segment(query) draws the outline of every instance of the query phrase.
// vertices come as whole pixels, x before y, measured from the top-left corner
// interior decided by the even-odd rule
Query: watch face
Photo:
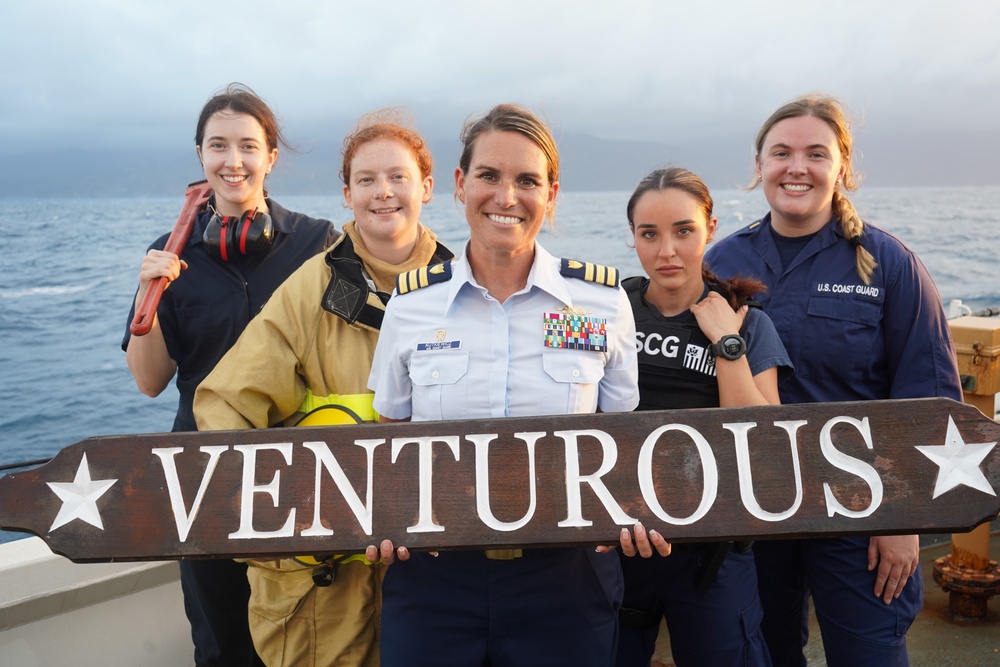
[[[733,360],[737,359],[745,353],[746,349],[745,342],[742,337],[735,335],[726,335],[715,346],[717,355],[729,360]]]

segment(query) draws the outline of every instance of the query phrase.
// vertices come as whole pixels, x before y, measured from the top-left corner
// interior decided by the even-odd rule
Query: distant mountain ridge
[[[0,155],[0,197],[94,197],[175,196],[189,182],[203,178],[193,147],[176,149],[114,150],[70,150]],[[661,166],[685,166],[702,176],[712,189],[730,189],[748,182],[752,166],[752,149],[748,139],[722,136],[690,139],[672,144],[601,139],[592,136],[568,134],[558,137],[561,163],[560,187],[570,191],[630,191],[647,172]],[[868,185],[994,185],[1000,183],[1000,164],[994,157],[1000,150],[1000,131],[994,134],[971,137],[937,136],[915,144],[904,139],[868,138],[861,166]],[[296,154],[285,150],[268,182],[272,192],[293,195],[326,195],[340,193],[341,142],[317,142],[313,148]],[[461,150],[457,138],[428,140],[435,159],[435,182],[438,193],[452,192],[453,172]],[[961,159],[932,159],[927,155],[947,151],[960,153]]]

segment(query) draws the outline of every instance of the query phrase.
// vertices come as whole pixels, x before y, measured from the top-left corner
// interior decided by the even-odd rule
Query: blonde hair
[[[860,176],[852,169],[853,141],[850,124],[843,104],[834,97],[818,94],[809,94],[797,98],[779,108],[765,122],[758,132],[755,144],[757,161],[759,162],[766,136],[777,123],[790,118],[813,116],[825,122],[835,134],[844,164],[844,174],[841,183],[844,190],[854,192],[860,183]],[[852,203],[838,185],[833,194],[832,201],[833,212],[840,224],[842,233],[856,251],[856,271],[863,282],[868,286],[871,282],[871,277],[877,264],[874,258],[863,245],[864,224]],[[761,182],[756,171],[747,189],[753,189]]]

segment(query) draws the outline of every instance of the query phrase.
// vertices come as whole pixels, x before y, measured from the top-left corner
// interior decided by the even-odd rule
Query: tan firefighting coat
[[[408,261],[396,266],[376,259],[368,253],[352,221],[344,226],[345,233],[328,250],[307,261],[278,288],[231,349],[198,388],[195,397],[195,415],[199,430],[243,429],[295,424],[310,410],[328,404],[344,406],[365,421],[372,421],[371,391],[366,387],[385,303],[370,287],[359,269],[361,265],[384,297],[391,293],[397,274],[451,258],[451,253],[437,243],[434,233],[421,226],[421,235]]]

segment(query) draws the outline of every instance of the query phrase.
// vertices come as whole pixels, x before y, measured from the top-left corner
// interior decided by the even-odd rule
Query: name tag
[[[826,296],[833,295],[841,295],[845,296],[856,295],[881,303],[883,299],[882,289],[878,286],[872,286],[861,284],[818,283],[817,283],[814,289],[814,294]]]
[[[417,351],[432,351],[439,350],[460,349],[461,345],[461,341],[440,341],[442,342],[418,343],[416,347]]]

